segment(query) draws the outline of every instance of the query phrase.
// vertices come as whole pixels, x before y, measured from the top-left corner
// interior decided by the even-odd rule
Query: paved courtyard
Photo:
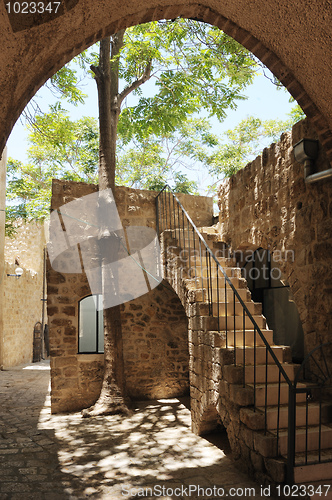
[[[190,414],[186,406],[176,399],[145,402],[136,404],[132,417],[112,416],[82,419],[80,413],[61,415],[51,415],[49,392],[49,362],[42,362],[0,372],[0,500],[59,500],[88,498],[111,500],[140,498],[181,499],[217,499],[226,496],[237,498],[261,498],[259,485],[237,470],[227,455],[220,449],[203,438],[195,436],[190,430]]]

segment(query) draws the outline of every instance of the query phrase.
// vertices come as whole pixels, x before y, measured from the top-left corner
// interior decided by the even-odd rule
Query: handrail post
[[[295,461],[296,427],[296,386],[290,383],[289,387],[288,412],[288,435],[287,458],[287,475],[286,473],[287,484],[291,486],[294,484],[294,471]]]

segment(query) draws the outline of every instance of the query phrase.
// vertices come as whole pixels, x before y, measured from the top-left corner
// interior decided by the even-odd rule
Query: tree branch
[[[142,85],[148,80],[150,79],[151,75],[151,68],[152,64],[151,61],[149,61],[141,77],[136,80],[126,87],[124,89],[118,96],[118,105],[120,106],[124,99],[132,92],[138,88]]]
[[[90,65],[90,68],[91,70],[94,74],[96,79],[102,78],[101,77],[102,74],[100,69],[99,66]]]

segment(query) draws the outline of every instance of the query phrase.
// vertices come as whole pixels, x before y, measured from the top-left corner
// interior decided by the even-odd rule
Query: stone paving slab
[[[197,499],[201,500],[222,498],[226,496],[236,498],[268,498],[260,495],[260,486],[236,469],[229,457],[220,449],[201,437],[195,436],[190,430],[190,411],[177,399],[142,402],[137,404],[131,417],[115,416],[82,419],[80,413],[61,415],[51,415],[49,391],[49,362],[41,362],[0,372],[0,500],[70,500],[86,498],[108,500],[119,500],[136,498],[174,500]]]

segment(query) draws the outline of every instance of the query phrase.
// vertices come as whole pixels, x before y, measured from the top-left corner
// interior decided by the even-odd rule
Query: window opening
[[[78,349],[78,353],[104,353],[104,333],[103,310],[103,300],[102,295],[92,295],[84,298],[79,302],[79,326]]]

